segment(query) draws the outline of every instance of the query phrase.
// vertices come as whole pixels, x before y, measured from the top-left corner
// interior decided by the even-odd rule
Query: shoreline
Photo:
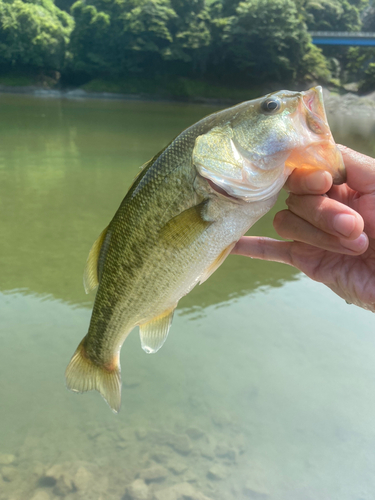
[[[8,94],[25,95],[46,98],[77,100],[83,99],[135,101],[172,103],[185,104],[194,104],[218,106],[226,106],[234,105],[244,101],[238,99],[218,98],[211,98],[198,96],[190,97],[167,97],[140,93],[136,94],[101,92],[94,92],[88,91],[78,88],[62,90],[51,89],[47,89],[37,86],[10,86],[0,85],[0,94]],[[323,91],[326,110],[329,115],[334,116],[361,112],[375,119],[375,91],[363,96],[349,91],[342,95],[332,92],[324,86]]]
[[[13,94],[24,95],[47,98],[74,99],[93,99],[112,100],[160,102],[176,103],[216,105],[232,105],[241,102],[239,99],[211,98],[197,96],[193,98],[183,97],[167,97],[145,94],[129,94],[123,93],[95,92],[87,91],[79,88],[67,90],[46,89],[36,86],[10,86],[0,85],[0,94]]]

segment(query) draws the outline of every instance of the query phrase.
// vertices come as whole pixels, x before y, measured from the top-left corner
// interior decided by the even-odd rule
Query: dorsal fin
[[[108,226],[102,232],[98,238],[94,243],[89,253],[86,263],[83,279],[84,287],[87,294],[99,286],[98,285],[102,274],[106,253],[108,249],[110,238],[110,234],[108,231]]]

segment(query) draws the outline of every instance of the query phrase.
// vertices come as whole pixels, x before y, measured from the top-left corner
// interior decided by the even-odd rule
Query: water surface
[[[1,237],[0,340],[0,500],[97,499],[142,499],[134,493],[144,479],[149,500],[179,500],[183,498],[221,500],[260,498],[280,500],[365,500],[373,498],[375,483],[375,319],[372,314],[345,303],[320,284],[314,283],[287,266],[231,256],[210,279],[181,300],[168,340],[158,355],[148,356],[141,350],[137,330],[133,331],[122,348],[123,403],[120,415],[113,415],[97,392],[77,396],[65,389],[64,370],[79,341],[87,331],[94,296],[85,295],[82,284],[83,268],[90,246],[110,220],[140,167],[184,128],[216,109],[204,106],[116,101],[46,99],[22,96],[0,95],[0,183]],[[336,140],[375,156],[375,127],[359,117],[332,123]],[[251,233],[275,236],[271,223],[275,211],[283,206],[283,195],[276,208],[251,229]]]

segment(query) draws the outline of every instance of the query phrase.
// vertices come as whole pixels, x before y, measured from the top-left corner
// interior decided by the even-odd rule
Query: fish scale
[[[342,168],[342,160],[329,131],[321,101],[321,90],[314,89],[300,93],[282,91],[253,101],[249,101],[209,116],[184,131],[156,156],[146,164],[132,185],[112,220],[92,247],[86,266],[84,279],[86,291],[98,287],[88,333],[80,343],[66,371],[67,386],[75,392],[97,389],[115,412],[119,410],[121,399],[121,381],[119,355],[123,342],[134,327],[139,325],[142,348],[148,353],[155,352],[162,346],[168,334],[174,311],[180,298],[185,295],[197,284],[208,278],[221,264],[240,237],[263,215],[272,207],[287,176],[293,169],[297,158],[314,168],[325,168],[335,174]],[[269,99],[277,103],[269,113],[263,108]],[[326,165],[321,164],[321,150],[326,151],[327,159]],[[314,155],[315,147],[319,150],[319,166]],[[304,103],[309,98],[309,109]]]

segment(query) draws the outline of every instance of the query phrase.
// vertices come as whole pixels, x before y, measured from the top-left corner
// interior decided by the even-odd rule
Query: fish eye
[[[265,100],[261,103],[261,107],[262,111],[268,114],[273,113],[279,110],[281,106],[281,104],[280,100],[274,97]]]

